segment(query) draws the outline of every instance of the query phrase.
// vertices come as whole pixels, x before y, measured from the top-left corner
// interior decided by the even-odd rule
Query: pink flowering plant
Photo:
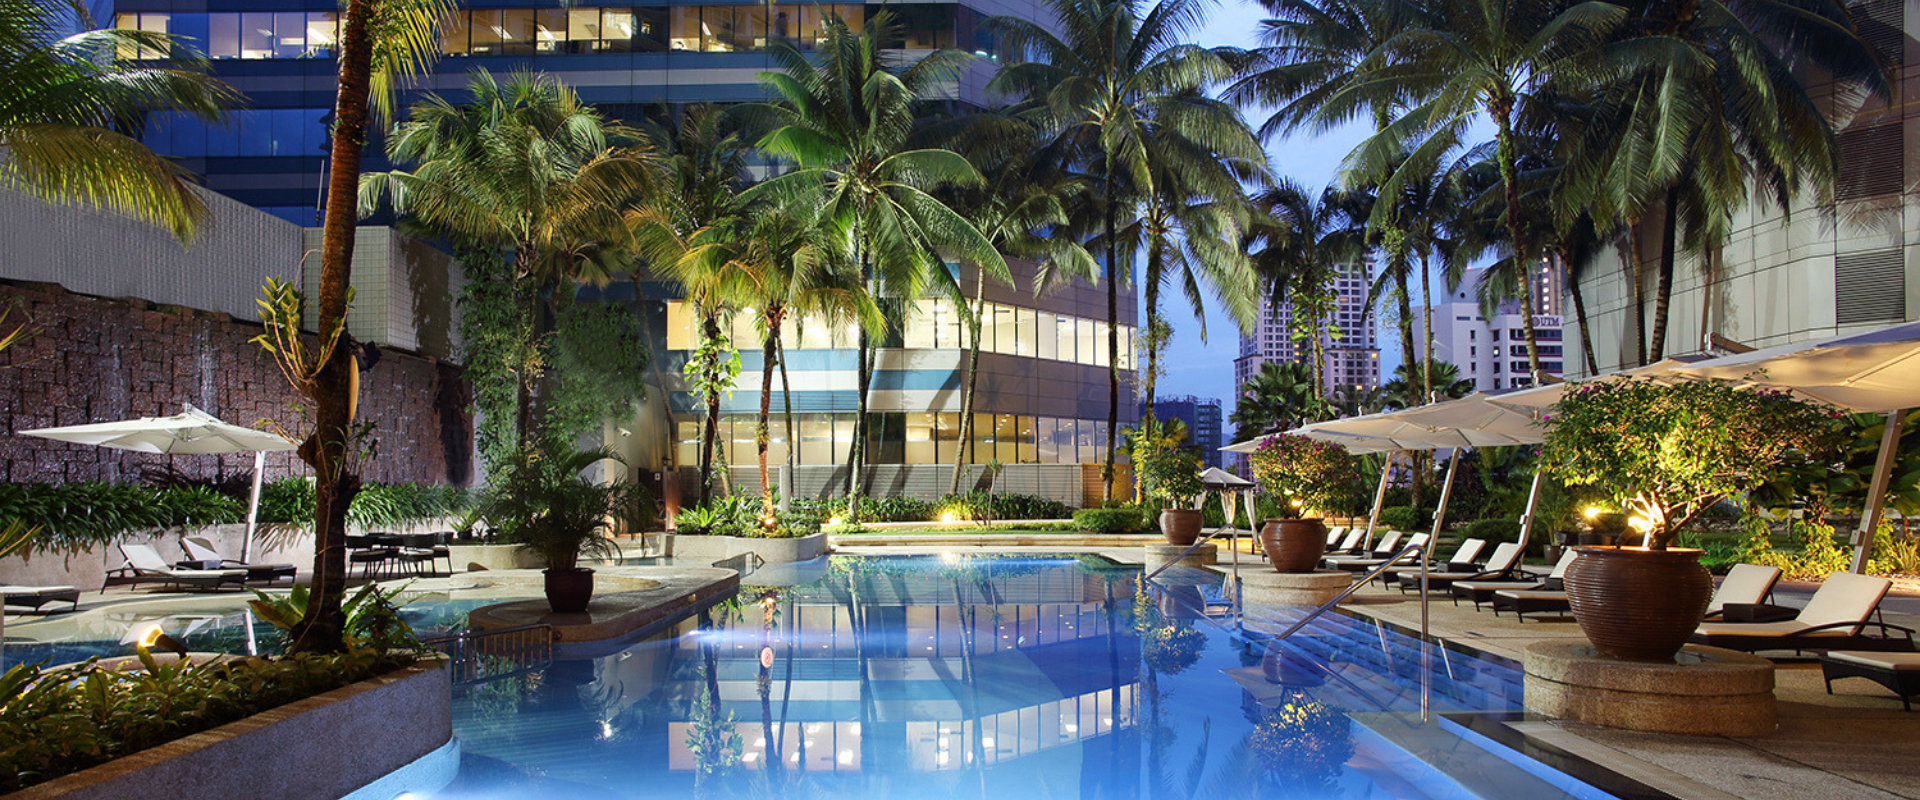
[[[1298,518],[1313,512],[1335,511],[1351,497],[1358,480],[1358,471],[1354,457],[1339,446],[1291,434],[1275,434],[1265,438],[1252,455],[1253,478],[1265,492],[1281,500],[1279,506],[1286,518]]]
[[[1726,496],[1751,489],[1777,471],[1832,460],[1849,436],[1847,416],[1831,408],[1798,400],[1785,391],[1739,389],[1723,383],[1692,381],[1670,384],[1634,379],[1577,384],[1555,406],[1541,454],[1543,468],[1567,486],[1591,486],[1632,517],[1635,529],[1647,531],[1650,548],[1665,550],[1681,527]]]

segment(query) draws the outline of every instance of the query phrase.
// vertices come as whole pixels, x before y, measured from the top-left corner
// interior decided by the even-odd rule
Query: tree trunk
[[[344,617],[341,608],[346,580],[345,538],[347,508],[359,488],[359,477],[346,470],[356,386],[345,335],[327,355],[312,388],[314,430],[299,448],[300,457],[315,471],[315,553],[310,597],[305,615],[291,631],[294,651],[331,652],[344,648]],[[319,330],[326,331],[345,325],[358,210],[356,201],[362,154],[366,142],[373,42],[370,36],[371,4],[365,0],[349,0],[340,32],[335,124],[330,145],[328,195],[323,218],[322,267],[317,296]]]
[[[1145,404],[1144,417],[1153,417],[1156,411],[1157,376],[1161,344],[1158,340],[1157,325],[1159,318],[1159,279],[1164,257],[1159,248],[1150,242],[1148,253],[1148,263],[1144,277],[1144,288],[1146,307],[1144,330],[1146,334],[1143,339],[1146,344],[1147,367],[1139,373],[1142,384],[1141,395]]]
[[[1644,295],[1644,264],[1640,254],[1640,219],[1629,220],[1628,233],[1629,261],[1628,266],[1629,297],[1634,307],[1633,321],[1636,345],[1635,366],[1645,366],[1648,362],[1647,322]]]
[[[1422,334],[1424,355],[1422,362],[1422,374],[1423,396],[1431,400],[1434,396],[1433,378],[1435,358],[1434,351],[1434,338],[1432,320],[1433,309],[1429,273],[1430,264],[1428,251],[1421,252],[1421,268],[1420,281],[1423,298],[1423,330]]]
[[[1652,338],[1648,355],[1649,363],[1658,361],[1663,358],[1668,325],[1677,253],[1677,238],[1679,190],[1677,185],[1668,189],[1665,202],[1666,206],[1662,235],[1661,258],[1658,268]]]
[[[720,352],[710,347],[706,355],[707,363],[702,368],[708,377],[708,384],[705,400],[707,411],[704,422],[701,451],[699,501],[701,507],[707,506],[710,500],[713,482],[714,454],[720,406],[720,394],[714,387],[718,380]],[[716,342],[721,334],[717,314],[710,313],[705,316],[703,323],[703,334],[709,343]]]
[[[763,346],[763,360],[760,403],[756,429],[756,445],[763,513],[771,514],[775,507],[770,490],[768,456],[770,437],[771,395],[773,369],[778,355],[778,329],[785,310],[770,303],[765,313],[767,333]]]
[[[533,425],[534,407],[533,389],[536,376],[532,374],[519,374],[516,401],[516,429],[515,434],[516,452],[524,454],[529,450]],[[530,291],[526,298],[527,308],[527,322],[532,333],[534,347],[539,347],[543,319],[539,287],[523,283]],[[518,281],[531,282],[531,269],[534,262],[533,247],[523,245],[515,248],[515,261],[514,272]],[[528,364],[520,364],[521,369],[529,368]]]
[[[1411,313],[1410,288],[1406,271],[1402,269],[1395,272],[1394,279],[1397,308],[1399,319],[1396,326],[1400,335],[1403,361],[1411,378],[1420,363],[1415,351],[1415,343]],[[1414,405],[1423,404],[1429,400],[1430,394],[1423,394]],[[1418,384],[1418,381],[1409,381],[1409,390]]]
[[[1103,500],[1110,501],[1115,498],[1115,437],[1117,432],[1119,393],[1119,373],[1117,356],[1117,288],[1116,231],[1117,203],[1113,173],[1113,160],[1110,152],[1106,159],[1106,190],[1104,215],[1107,263],[1107,319],[1109,326],[1109,404],[1107,434],[1102,468]]]
[[[981,318],[984,312],[984,269],[980,269],[976,283],[976,299],[970,322],[969,359],[964,383],[960,435],[954,458],[949,494],[958,494],[964,465],[966,461],[971,442],[981,327]]]
[[[1573,275],[1570,269],[1568,283],[1581,336],[1581,345],[1589,376],[1598,375],[1600,371],[1594,349],[1583,294],[1577,277]]]
[[[1520,206],[1514,137],[1511,118],[1513,102],[1512,97],[1504,97],[1489,105],[1498,123],[1497,158],[1503,181],[1511,252],[1518,276],[1519,296],[1523,318],[1523,326],[1531,372],[1529,385],[1537,385],[1542,372],[1535,324],[1531,280],[1532,275],[1531,262],[1526,251],[1520,217]]]
[[[784,342],[780,342],[776,335],[778,360],[781,376],[787,447],[787,462],[790,468],[798,463],[797,456],[798,442],[796,436],[796,428],[791,395],[791,388],[784,351]]]

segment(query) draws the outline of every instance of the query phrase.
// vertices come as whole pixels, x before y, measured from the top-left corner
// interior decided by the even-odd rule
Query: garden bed
[[[139,797],[143,800],[200,800],[211,797],[271,797],[283,800],[335,800],[448,746],[452,738],[450,673],[437,662],[424,662],[293,702],[4,795],[0,800],[80,800]],[[451,775],[426,771],[418,780],[439,784],[402,787],[399,791],[425,792],[437,790]]]
[[[716,535],[691,535],[668,533],[662,536],[662,554],[670,557],[719,560],[749,553],[757,554],[765,563],[772,564],[811,560],[826,554],[827,538],[823,532],[797,538],[765,538]]]

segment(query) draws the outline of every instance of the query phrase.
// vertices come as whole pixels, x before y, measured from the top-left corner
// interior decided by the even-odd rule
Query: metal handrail
[[[454,685],[471,685],[544,668],[552,663],[552,629],[550,623],[534,624],[487,630],[471,630],[447,636],[425,639],[420,643],[446,654]]]
[[[1403,558],[1416,552],[1424,553],[1425,543],[1408,545],[1375,567],[1335,596],[1305,615],[1279,634],[1264,641],[1271,642],[1283,640],[1322,614],[1336,606],[1385,570],[1396,567]],[[1425,579],[1426,561],[1424,557],[1421,559],[1422,575],[1420,599],[1424,611],[1428,598],[1427,583]],[[1423,637],[1425,632],[1423,614]]]

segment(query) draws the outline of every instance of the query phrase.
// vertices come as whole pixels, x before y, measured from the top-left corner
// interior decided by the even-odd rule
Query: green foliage
[[[602,303],[570,303],[559,316],[557,330],[550,343],[553,384],[542,405],[546,430],[558,437],[571,439],[598,431],[605,420],[630,418],[635,405],[646,398],[646,381],[652,355],[639,328],[639,317],[620,304]]]
[[[0,792],[8,792],[56,778],[289,703],[387,673],[416,662],[413,652],[361,648],[338,654],[299,653],[276,658],[248,658],[181,666],[158,663],[143,649],[139,651],[145,671],[121,672],[102,669],[92,663],[44,671],[37,665],[17,665],[0,677],[0,766]]]
[[[1064,520],[1073,517],[1073,508],[1061,502],[1033,495],[1010,493],[989,493],[978,489],[963,494],[947,495],[931,500],[908,496],[862,497],[859,514],[864,522],[936,522],[950,510],[958,519],[1029,520]],[[824,518],[846,515],[848,504],[844,496],[821,499],[795,499],[790,506]]]
[[[1141,643],[1143,663],[1161,674],[1173,675],[1183,672],[1197,662],[1207,643],[1207,637],[1189,622],[1185,624],[1169,624],[1151,628],[1145,632]]]
[[[1784,576],[1791,579],[1822,580],[1832,573],[1847,571],[1851,565],[1851,552],[1838,540],[1832,527],[1821,522],[1794,520],[1790,526],[1791,533],[1803,544],[1798,553],[1773,548],[1767,534],[1766,522],[1751,514],[1742,523],[1747,532],[1740,557],[1744,561],[1781,569]]]
[[[1877,414],[1855,414],[1846,421],[1851,435],[1842,444],[1841,459],[1834,463],[1798,463],[1783,467],[1754,489],[1752,500],[1778,517],[1799,509],[1814,517],[1830,514],[1858,514],[1863,511],[1868,487],[1879,454],[1887,417]],[[1909,423],[1901,434],[1892,465],[1885,502],[1887,508],[1904,516],[1920,516],[1920,424]]]
[[[1355,458],[1344,449],[1333,444],[1289,434],[1278,434],[1265,438],[1252,457],[1254,479],[1266,493],[1287,499],[1280,507],[1283,518],[1294,518],[1305,514],[1346,513],[1353,510],[1353,501],[1361,487]]]
[[[1354,753],[1350,720],[1345,713],[1316,701],[1298,702],[1290,700],[1266,716],[1255,728],[1248,741],[1249,748],[1271,770],[1290,779],[1333,776]]]
[[[1418,510],[1410,506],[1390,506],[1382,509],[1378,519],[1378,528],[1405,531],[1414,531],[1422,528],[1421,515]]]
[[[768,527],[763,520],[764,509],[758,498],[743,495],[711,499],[706,506],[681,510],[675,521],[677,535],[718,535],[757,538],[800,538],[820,532],[823,518],[817,508],[796,503],[790,511],[776,513],[772,527]]]
[[[1163,422],[1149,416],[1138,429],[1129,429],[1122,432],[1142,498],[1149,506],[1156,508],[1185,504],[1206,490],[1199,475],[1203,468],[1200,456],[1185,444],[1189,434],[1183,422],[1176,419]]]
[[[630,485],[621,481],[603,485],[586,478],[582,473],[602,460],[620,461],[614,454],[604,449],[581,451],[562,441],[549,441],[545,448],[521,454],[511,475],[500,488],[488,492],[482,503],[486,519],[506,539],[542,556],[550,569],[563,570],[574,568],[580,557],[603,558],[616,556],[620,548],[604,534],[626,505]]]
[[[1148,523],[1143,514],[1135,508],[1116,508],[1082,509],[1073,513],[1074,524],[1079,530],[1097,533],[1114,533],[1118,534],[1135,533],[1145,529]]]
[[[170,527],[233,523],[244,521],[244,507],[239,501],[201,486],[179,486],[157,489],[133,485],[89,481],[59,485],[33,484],[0,484],[0,525],[18,522],[41,529],[25,547],[34,552],[73,552],[114,541],[128,533]]]
[[[419,655],[425,652],[410,626],[397,613],[403,602],[394,602],[408,587],[402,586],[387,590],[380,589],[377,584],[368,583],[342,603],[344,640],[349,648],[386,652],[412,651]],[[291,632],[307,612],[310,594],[306,586],[296,585],[285,594],[270,594],[257,590],[250,590],[257,598],[247,602],[255,616],[283,631]]]
[[[1248,441],[1260,435],[1288,430],[1297,427],[1305,421],[1321,419],[1331,416],[1328,402],[1318,393],[1310,367],[1297,362],[1283,361],[1263,363],[1261,370],[1246,383],[1230,417],[1236,428],[1235,441]]]
[[[1570,390],[1553,409],[1552,424],[1542,448],[1542,466],[1569,486],[1592,486],[1618,507],[1631,512],[1652,530],[1654,548],[1664,548],[1681,526],[1727,495],[1753,487],[1785,466],[1808,463],[1830,456],[1850,435],[1843,414],[1795,399],[1783,391],[1738,389],[1722,383],[1688,381],[1666,385],[1644,379],[1581,383]]]
[[[460,487],[369,483],[364,485],[349,505],[347,520],[365,531],[401,527],[430,520],[461,516],[474,510],[479,500],[472,492]],[[265,484],[262,490],[259,519],[263,523],[309,526],[313,518],[314,488],[311,480],[300,478],[286,478]]]
[[[1468,524],[1463,531],[1463,536],[1469,538],[1479,538],[1490,543],[1511,542],[1516,541],[1521,527],[1518,520],[1504,517],[1478,519]]]
[[[1875,531],[1872,550],[1868,562],[1868,572],[1877,575],[1913,575],[1920,572],[1920,538],[1909,534],[1894,535],[1891,526],[1883,522]]]
[[[542,367],[543,349],[536,345],[530,311],[534,289],[531,282],[515,280],[513,267],[499,248],[476,246],[456,240],[455,251],[467,278],[459,299],[465,375],[472,386],[478,448],[491,483],[504,478],[506,469],[513,463],[517,441],[515,428],[518,391],[524,376],[537,377]]]

